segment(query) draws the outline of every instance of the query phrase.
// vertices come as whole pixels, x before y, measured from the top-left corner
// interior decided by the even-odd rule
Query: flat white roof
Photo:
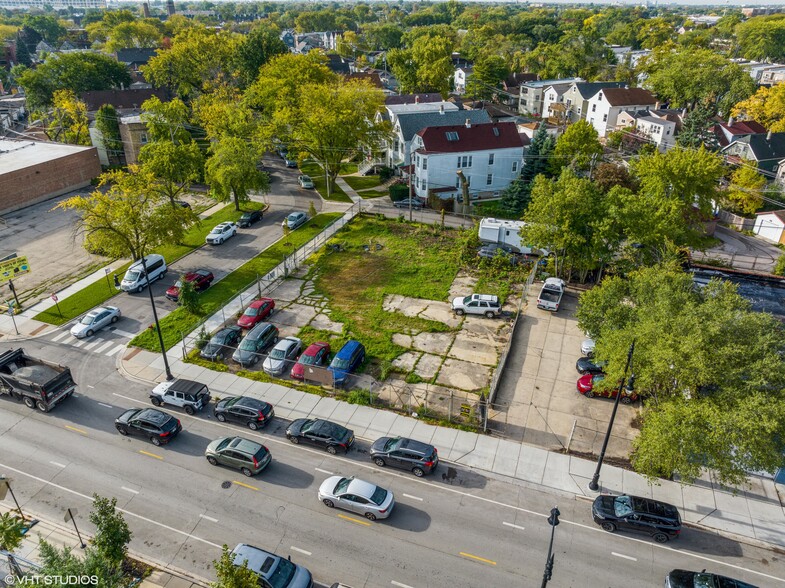
[[[27,140],[14,140],[0,139],[0,175],[74,154],[93,148],[93,147],[78,146],[49,142],[42,142]]]

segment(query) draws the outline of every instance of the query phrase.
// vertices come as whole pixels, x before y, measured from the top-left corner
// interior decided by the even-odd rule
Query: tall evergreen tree
[[[715,114],[713,106],[705,102],[699,102],[684,118],[681,131],[677,137],[676,143],[681,147],[698,148],[703,145],[710,149],[715,150],[718,146],[716,138],[709,130],[713,123],[712,118]]]
[[[524,158],[524,164],[519,178],[511,183],[502,195],[501,206],[510,215],[518,216],[524,211],[530,199],[533,182],[538,175],[542,174],[551,177],[549,162],[555,148],[555,140],[547,133],[545,124],[541,124],[534,136],[528,151]]]

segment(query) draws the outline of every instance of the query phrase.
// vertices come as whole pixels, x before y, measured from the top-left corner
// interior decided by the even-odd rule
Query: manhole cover
[[[222,482],[221,486],[223,489],[227,489],[231,487],[231,485],[232,485],[230,481],[225,481],[223,482]]]

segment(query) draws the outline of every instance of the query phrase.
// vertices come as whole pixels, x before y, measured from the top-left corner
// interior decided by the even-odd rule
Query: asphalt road
[[[590,520],[590,503],[511,480],[493,478],[481,471],[457,467],[451,484],[445,475],[452,464],[441,464],[434,475],[421,480],[406,473],[377,468],[367,457],[368,440],[361,440],[347,456],[332,456],[322,451],[292,445],[282,436],[287,423],[278,419],[260,433],[215,421],[209,412],[193,417],[171,410],[182,421],[185,431],[168,446],[158,448],[141,439],[122,437],[114,431],[113,419],[127,407],[150,406],[145,386],[124,380],[116,371],[111,360],[68,346],[37,340],[24,345],[29,353],[69,364],[80,386],[78,395],[43,415],[3,396],[0,400],[0,471],[12,477],[14,490],[23,507],[58,521],[68,506],[80,510],[79,524],[88,530],[89,497],[94,493],[116,497],[134,533],[131,549],[210,578],[210,563],[218,556],[220,545],[247,542],[287,556],[309,568],[320,582],[342,581],[353,587],[488,587],[540,585],[550,531],[545,517],[555,503],[562,512],[562,524],[556,529],[554,574],[550,586],[660,586],[670,568],[708,569],[764,586],[785,585],[785,565],[777,554],[685,528],[680,539],[662,547],[645,538],[606,534]],[[348,512],[328,509],[315,498],[318,485],[331,474],[356,475],[393,490],[398,504],[389,520],[371,523]],[[275,462],[256,478],[245,478],[239,472],[207,464],[202,452],[211,439],[234,434],[262,440],[271,450]]]

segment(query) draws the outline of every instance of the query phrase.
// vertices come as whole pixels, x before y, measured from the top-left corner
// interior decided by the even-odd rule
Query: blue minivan
[[[333,359],[328,369],[332,371],[334,375],[334,382],[335,386],[342,386],[346,381],[350,373],[355,371],[365,359],[365,349],[362,343],[355,340],[351,340],[344,344]]]

